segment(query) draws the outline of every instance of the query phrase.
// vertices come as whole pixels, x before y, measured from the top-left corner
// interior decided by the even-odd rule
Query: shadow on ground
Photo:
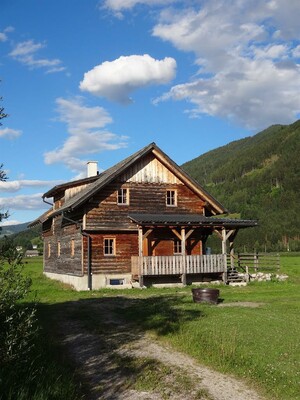
[[[52,335],[62,346],[62,351],[66,350],[67,358],[75,364],[77,377],[83,384],[87,399],[122,399],[129,398],[133,400],[143,397],[135,397],[132,391],[128,398],[127,392],[136,388],[138,383],[146,380],[145,373],[152,380],[155,388],[163,377],[160,375],[162,368],[158,361],[144,357],[136,358],[131,355],[130,348],[143,339],[145,332],[150,330],[160,336],[176,332],[183,322],[204,317],[203,311],[192,308],[189,310],[179,307],[183,304],[184,296],[156,296],[144,298],[133,298],[117,295],[108,297],[100,297],[49,305],[39,304],[39,315],[46,334]],[[149,388],[151,392],[151,382],[147,382]]]

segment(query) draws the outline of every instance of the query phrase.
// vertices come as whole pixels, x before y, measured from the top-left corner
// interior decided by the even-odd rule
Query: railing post
[[[182,276],[181,281],[182,279],[182,283],[185,287],[186,283],[186,243],[185,232],[185,228],[182,228],[181,231],[182,250]]]
[[[223,281],[225,285],[227,282],[227,254],[225,254],[227,253],[223,254],[223,262],[224,266],[223,264],[224,269],[223,276]]]

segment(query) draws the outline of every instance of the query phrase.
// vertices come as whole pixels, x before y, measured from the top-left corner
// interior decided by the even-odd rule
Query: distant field
[[[114,313],[120,313],[143,330],[148,332],[177,349],[191,355],[201,363],[221,371],[243,378],[271,399],[286,400],[299,400],[300,374],[300,346],[299,342],[300,322],[299,314],[300,306],[299,286],[300,282],[300,254],[281,255],[282,273],[289,274],[289,280],[285,282],[252,283],[246,287],[236,287],[220,286],[222,302],[219,306],[193,303],[190,287],[180,288],[133,290],[102,290],[90,292],[77,292],[66,286],[47,279],[42,274],[42,262],[40,258],[26,260],[25,270],[33,279],[33,291],[39,304],[40,320],[46,335],[55,343],[56,338],[52,333],[55,322],[55,313],[50,305],[55,304],[54,311],[59,307],[64,307],[64,302],[94,298],[106,298],[122,295],[125,307],[121,310],[115,309]],[[77,316],[94,330],[102,322],[88,312],[81,312]],[[249,302],[259,307],[236,306],[238,302]]]

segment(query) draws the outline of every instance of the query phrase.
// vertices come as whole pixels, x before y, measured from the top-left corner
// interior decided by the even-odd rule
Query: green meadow
[[[32,361],[34,365],[43,371],[39,379],[31,374],[30,370],[26,371],[28,378],[19,389],[18,396],[12,389],[11,396],[2,394],[2,399],[11,398],[27,399],[30,392],[31,399],[61,399],[71,398],[75,400],[84,398],[84,385],[79,384],[72,364],[62,348],[55,329],[57,312],[62,310],[68,302],[78,301],[78,311],[75,316],[81,320],[90,332],[100,331],[104,321],[96,314],[88,312],[91,299],[113,303],[113,313],[127,319],[135,326],[176,349],[194,357],[200,363],[222,372],[241,378],[267,398],[282,400],[293,400],[300,399],[299,391],[300,383],[300,345],[299,341],[300,325],[299,311],[300,307],[299,285],[300,281],[300,254],[281,256],[281,272],[289,276],[287,281],[280,282],[276,281],[250,283],[247,287],[219,286],[221,302],[217,305],[193,303],[190,286],[182,288],[107,290],[76,292],[69,287],[45,278],[42,273],[42,260],[38,258],[26,260],[23,272],[32,278],[32,291],[27,301],[34,300],[37,304],[40,332],[35,350],[39,355]],[[113,301],[117,296],[118,302]],[[122,302],[122,307],[117,306]]]

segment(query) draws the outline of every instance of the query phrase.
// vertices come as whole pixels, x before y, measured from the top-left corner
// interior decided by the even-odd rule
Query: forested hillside
[[[40,252],[42,252],[43,244],[41,236],[41,227],[40,225],[36,227],[29,229],[27,227],[28,223],[24,223],[26,224],[22,224],[6,227],[2,227],[3,231],[0,230],[1,235],[0,238],[0,251],[6,246],[7,248],[11,243],[14,247],[21,246],[24,251],[32,249],[33,244],[37,245]],[[11,231],[12,226],[16,233],[6,233]],[[3,229],[5,228],[9,229],[7,231]]]
[[[239,140],[204,154],[189,162],[185,163],[182,167],[213,195],[232,213],[237,213],[240,218],[247,219],[258,219],[261,226],[240,232],[237,238],[237,244],[250,250],[254,249],[261,251],[300,250],[300,218],[298,209],[300,201],[300,120],[288,126],[278,125],[272,126],[254,136]]]

